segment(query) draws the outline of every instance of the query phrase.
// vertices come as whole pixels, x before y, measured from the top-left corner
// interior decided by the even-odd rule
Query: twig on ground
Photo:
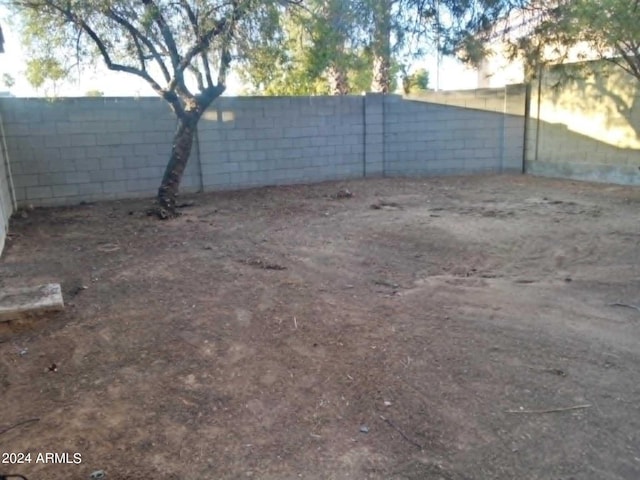
[[[286,267],[278,264],[272,263],[267,262],[259,259],[252,258],[252,259],[243,260],[242,263],[267,270],[286,270]]]
[[[396,289],[400,287],[400,285],[396,284],[396,283],[385,280],[374,280],[374,284],[376,285],[383,286],[391,288]]]
[[[558,412],[562,412],[583,409],[589,408],[592,406],[589,404],[584,404],[580,405],[576,405],[568,407],[554,408],[538,410],[508,410],[504,413],[519,414],[542,414]]]
[[[31,423],[36,422],[37,422],[41,419],[38,418],[32,418],[17,423],[10,426],[4,429],[0,430],[0,435],[1,435],[10,431],[20,426]]]
[[[528,366],[529,369],[545,373],[549,373],[555,375],[563,377],[567,377],[567,373],[563,370],[558,368],[549,368],[533,366]]]
[[[293,317],[294,323],[294,328],[297,329],[298,327],[297,320],[295,316]]]
[[[380,414],[380,418],[400,434],[404,440],[413,445],[421,450],[423,450],[423,446],[413,440],[409,437],[393,422],[389,419],[381,415]]]
[[[614,303],[609,303],[608,306],[609,306],[616,307],[614,306],[620,307],[624,307],[634,309],[640,312],[640,306],[629,304],[616,302]]]

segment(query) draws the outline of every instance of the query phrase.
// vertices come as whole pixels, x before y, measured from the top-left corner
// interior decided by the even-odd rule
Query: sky
[[[57,96],[84,96],[87,91],[99,90],[106,96],[155,96],[156,94],[145,81],[127,73],[111,72],[100,62],[93,68],[86,68],[74,79],[65,82],[58,87],[56,92]],[[5,40],[5,53],[0,55],[0,77],[6,73],[13,77],[15,84],[10,89],[0,83],[0,92],[7,91],[18,97],[32,97],[45,96],[47,92],[34,90],[25,79],[24,72],[26,68],[25,55],[20,43],[19,34],[6,22],[7,12],[0,6],[0,18]],[[412,70],[423,68],[430,73],[430,88],[446,90],[477,88],[477,74],[452,58],[441,59],[438,76],[438,63],[434,54],[414,62]],[[225,96],[234,96],[242,94],[244,87],[238,76],[232,73],[228,77]]]

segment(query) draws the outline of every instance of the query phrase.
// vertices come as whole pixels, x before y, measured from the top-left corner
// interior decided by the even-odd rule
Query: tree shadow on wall
[[[555,163],[559,166],[580,166],[585,169],[592,167],[604,167],[612,169],[621,168],[627,168],[629,173],[636,177],[640,176],[640,157],[638,149],[615,146],[572,130],[562,123],[549,122],[532,118],[535,127],[530,130],[531,139],[528,143],[527,162],[533,162],[537,161]]]
[[[607,123],[607,128],[612,129],[620,127],[622,122],[633,129],[636,139],[640,140],[640,80],[629,74],[619,67],[606,61],[594,61],[572,64],[567,64],[551,66],[547,74],[547,81],[543,83],[543,88],[550,87],[551,97],[556,105],[565,106],[575,110],[591,112],[606,105]],[[576,94],[568,96],[567,93],[572,90]]]

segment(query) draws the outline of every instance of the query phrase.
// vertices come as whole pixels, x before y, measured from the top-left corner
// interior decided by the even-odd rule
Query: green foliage
[[[367,64],[368,59],[361,49],[350,48],[350,31],[355,21],[355,13],[352,7],[354,3],[341,0],[309,0],[305,5],[306,9],[292,10],[280,16],[272,25],[274,29],[262,38],[251,50],[240,70],[243,80],[251,86],[250,93],[269,95],[293,95],[326,94],[330,92],[330,82],[328,77],[331,71],[343,72],[350,82],[352,78],[360,81],[362,69],[371,68]]]
[[[227,72],[233,59],[243,59],[247,49],[270,31],[275,31],[272,25],[293,0],[244,0],[240,1],[210,0],[0,0],[0,4],[7,5],[22,28],[23,42],[27,48],[29,59],[28,77],[34,85],[42,85],[48,80],[59,79],[72,67],[95,66],[97,61],[103,61],[109,69],[135,75],[145,80],[161,96],[168,101],[178,115],[194,109],[200,110],[225,90]]]
[[[405,94],[416,93],[427,90],[429,82],[429,73],[424,69],[417,69],[414,73],[403,76],[403,90]]]
[[[280,17],[275,35],[263,38],[263,42],[255,46],[240,71],[243,80],[251,86],[247,93],[270,95],[289,95],[332,94],[332,74],[342,73],[346,81],[347,93],[359,93],[371,91],[374,63],[374,54],[372,16],[373,0],[308,0],[305,10],[294,10]],[[400,69],[395,52],[391,48],[387,53],[390,66],[390,85],[392,91],[396,86],[396,75]]]
[[[607,59],[616,64],[640,80],[640,5],[639,1],[621,0],[575,0],[563,3],[558,7],[547,12],[544,20],[537,29],[535,39],[542,53],[537,57],[544,62],[544,46],[547,50],[552,49],[552,60],[557,61],[566,59],[573,60],[584,60]],[[524,40],[523,44],[531,48],[531,41]]]
[[[103,97],[105,93],[100,90],[94,89],[93,90],[89,90],[85,92],[85,96],[88,97]]]
[[[2,81],[3,85],[10,89],[15,85],[15,80],[13,76],[5,72],[2,76]]]
[[[329,73],[336,70],[347,72],[349,92],[356,93],[371,91],[373,78],[376,88],[394,92],[400,64],[411,64],[415,59],[436,46],[444,53],[465,51],[468,57],[479,58],[485,54],[483,39],[478,34],[511,8],[528,0],[306,0],[305,10],[297,11],[279,17],[270,35],[264,36],[252,49],[241,69],[241,77],[250,86],[249,93],[290,95],[327,93],[330,89]]]
[[[54,90],[58,82],[66,77],[67,72],[57,59],[49,56],[45,57],[28,59],[25,74],[25,76],[28,82],[36,89],[42,88],[45,84],[49,84],[53,86]]]

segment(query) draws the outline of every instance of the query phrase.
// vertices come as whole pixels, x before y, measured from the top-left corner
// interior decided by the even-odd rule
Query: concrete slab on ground
[[[0,290],[0,322],[22,319],[28,317],[40,316],[47,313],[60,311],[64,309],[64,304],[60,285],[56,283],[52,283],[37,286],[17,288],[9,288]]]

